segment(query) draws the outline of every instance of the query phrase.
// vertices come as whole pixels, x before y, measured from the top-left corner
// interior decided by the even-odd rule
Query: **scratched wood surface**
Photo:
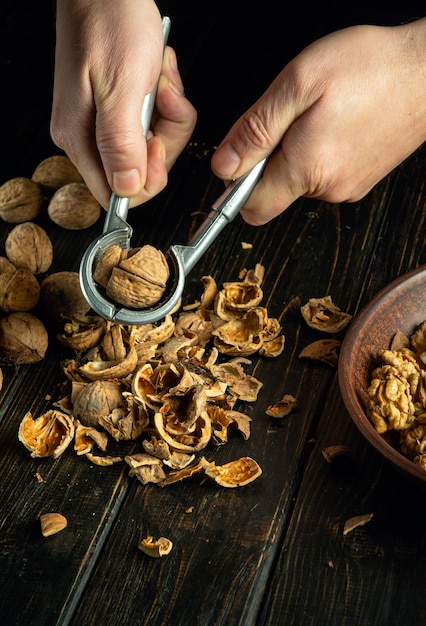
[[[50,407],[49,395],[58,396],[64,352],[52,341],[46,358],[36,366],[6,367],[0,398],[0,622],[9,625],[122,625],[280,625],[424,623],[426,619],[425,570],[424,493],[390,468],[360,436],[342,404],[335,369],[299,360],[299,351],[318,336],[302,323],[296,302],[329,294],[342,309],[355,314],[378,290],[399,275],[426,262],[424,239],[426,150],[421,149],[358,203],[338,206],[303,198],[271,224],[255,229],[237,217],[189,275],[185,295],[189,303],[201,292],[200,277],[211,273],[219,283],[236,279],[241,269],[259,262],[266,267],[263,305],[282,322],[286,341],[284,353],[276,360],[252,358],[251,372],[264,383],[257,404],[242,403],[238,406],[252,417],[252,435],[247,442],[234,433],[225,446],[207,450],[205,455],[219,463],[248,454],[261,464],[263,475],[245,488],[228,490],[193,479],[163,489],[138,483],[121,464],[101,469],[67,452],[56,461],[32,459],[17,439],[18,424],[28,409],[37,415]],[[167,189],[146,206],[134,210],[130,216],[137,243],[150,242],[164,250],[172,243],[185,243],[223,187],[210,173],[209,160],[215,146],[234,119],[253,101],[287,60],[312,39],[338,26],[362,19],[356,11],[351,18],[340,14],[331,2],[326,12],[318,3],[306,3],[306,12],[273,1],[265,12],[243,11],[241,3],[214,3],[198,15],[196,1],[184,0],[178,10],[172,1],[159,4],[173,19],[171,42],[176,47],[187,90],[199,109],[199,121],[192,140],[173,170]],[[49,112],[53,63],[53,3],[8,2],[0,8],[1,136],[0,184],[13,176],[30,175],[37,162],[56,151],[49,138]],[[63,232],[45,218],[38,219],[53,239],[55,258],[51,271],[77,270],[82,252],[102,227],[101,222],[83,233]],[[169,536],[175,545],[168,558],[151,560],[136,548],[146,534]],[[51,538],[40,538],[38,516],[52,510],[60,511],[70,520],[67,530]],[[298,408],[287,420],[277,423],[265,414],[265,408],[288,392],[299,398]],[[332,464],[325,463],[321,449],[337,443],[348,444],[352,454]],[[342,530],[345,519],[361,513],[374,513],[373,521],[344,537]],[[0,256],[12,225],[0,224]],[[242,249],[241,242],[251,242],[252,249]],[[36,471],[43,475],[43,483],[36,482]],[[401,21],[405,16],[393,15],[389,20]]]

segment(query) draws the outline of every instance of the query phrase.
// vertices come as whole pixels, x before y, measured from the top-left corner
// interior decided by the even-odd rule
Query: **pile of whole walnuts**
[[[0,188],[0,219],[13,226],[6,239],[3,256],[0,251],[0,364],[10,363],[25,364],[37,362],[43,358],[48,347],[48,334],[44,324],[38,316],[38,311],[45,311],[54,315],[61,314],[61,309],[85,312],[88,306],[80,290],[78,272],[60,272],[46,275],[53,262],[53,245],[47,232],[34,221],[47,206],[47,214],[56,225],[69,230],[80,230],[92,226],[101,216],[101,208],[86,186],[77,170],[67,156],[53,155],[40,162],[30,177],[19,177],[8,180]]]

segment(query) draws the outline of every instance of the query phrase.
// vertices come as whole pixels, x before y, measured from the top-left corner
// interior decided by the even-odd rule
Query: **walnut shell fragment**
[[[289,394],[285,394],[282,399],[273,405],[267,407],[266,414],[272,417],[277,418],[282,418],[288,415],[297,405],[297,399],[293,396]]]
[[[139,544],[138,548],[143,552],[149,556],[155,558],[161,557],[167,555],[172,551],[173,545],[172,541],[167,538],[162,537],[155,539],[151,536],[146,536]]]
[[[113,465],[118,462],[122,462],[123,459],[120,457],[115,457],[108,455],[103,456],[95,455],[90,452],[84,454],[88,460],[95,465],[105,467]]]
[[[332,367],[336,367],[338,363],[338,356],[341,345],[340,341],[333,339],[321,339],[307,345],[299,354],[299,359],[308,359],[322,362]]]
[[[205,474],[217,482],[220,486],[231,488],[243,486],[255,480],[262,474],[262,470],[255,460],[249,457],[244,457],[219,466],[211,461],[205,469]]]
[[[63,346],[69,349],[77,351],[84,351],[99,345],[105,333],[106,327],[106,321],[98,315],[80,315],[76,314],[65,321],[62,332],[58,333],[56,337]]]
[[[79,368],[79,371],[86,377],[91,380],[107,380],[116,378],[117,379],[123,378],[132,373],[136,369],[138,362],[138,358],[137,353],[134,347],[130,347],[126,355],[123,359],[106,360],[100,359],[95,359],[86,363]]]
[[[100,431],[93,427],[85,426],[78,421],[80,420],[75,420],[75,434],[74,449],[78,455],[83,455],[91,452],[96,445],[100,450],[105,451],[108,443],[108,437],[106,432]]]
[[[22,177],[18,177],[9,180],[0,186],[0,216],[5,222],[18,224],[23,222],[30,221],[39,215],[43,201],[43,195],[40,186],[29,178]]]
[[[356,528],[364,525],[370,521],[373,517],[374,513],[368,513],[370,514],[365,514],[352,517],[345,521],[343,529],[343,535],[346,535],[351,532]]]
[[[326,296],[321,298],[311,298],[306,304],[301,307],[301,313],[306,323],[313,329],[329,333],[337,333],[343,330],[352,319],[351,315],[343,312],[334,304],[330,296]]]
[[[351,450],[349,446],[342,444],[332,445],[327,447],[322,450],[322,454],[324,458],[328,463],[332,463],[336,457],[350,454]]]
[[[136,476],[141,483],[145,485],[151,483],[157,484],[162,483],[166,476],[162,466],[162,460],[147,453],[137,453],[135,454],[125,456],[124,460],[130,467],[129,476]]]
[[[169,473],[161,482],[162,487],[181,481],[205,470],[209,465],[208,461],[202,456],[197,462],[190,464],[185,467],[176,470]]]
[[[66,528],[68,523],[66,517],[59,513],[48,513],[40,515],[41,534],[46,537],[56,534]]]
[[[50,410],[34,419],[31,413],[27,412],[20,424],[18,432],[18,439],[31,453],[31,457],[49,457],[58,458],[66,449],[74,437],[75,429],[72,417],[66,414],[56,410]]]

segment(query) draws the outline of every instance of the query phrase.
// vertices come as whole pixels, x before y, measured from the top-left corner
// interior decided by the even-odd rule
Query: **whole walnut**
[[[13,273],[16,269],[16,267],[10,262],[8,258],[4,256],[0,256],[0,275],[6,273]]]
[[[33,222],[27,222],[16,225],[10,232],[5,243],[5,249],[8,259],[19,269],[27,269],[34,274],[44,273],[48,270],[52,263],[53,259],[53,248],[51,240],[45,230]]]
[[[83,425],[96,427],[99,423],[99,418],[104,418],[111,414],[114,409],[125,406],[125,401],[121,392],[119,385],[113,382],[99,380],[85,384],[75,398],[73,404],[73,414],[76,419],[79,419]]]
[[[140,248],[130,251],[126,259],[121,260],[118,266],[113,269],[106,287],[107,296],[112,300],[127,307],[136,309],[149,307],[160,301],[164,293],[169,275],[169,269],[167,261],[163,253],[150,245],[146,245]]]
[[[83,182],[82,178],[76,167],[68,157],[64,155],[54,155],[44,159],[37,165],[31,177],[32,180],[41,186],[46,193],[51,194],[67,184],[75,182],[79,183]]]
[[[79,273],[71,271],[62,271],[53,273],[42,280],[40,284],[41,289],[40,294],[39,305],[41,310],[53,318],[59,319],[63,317],[69,318],[75,315],[85,315],[90,309],[81,289],[80,282]]]
[[[38,304],[40,295],[40,286],[34,274],[29,269],[17,269],[11,263],[12,269],[8,268],[0,274],[0,309],[7,313],[22,311],[28,311],[34,308]]]
[[[70,230],[82,230],[88,228],[97,222],[101,214],[102,208],[84,183],[73,182],[65,185],[55,192],[48,206],[48,214],[52,221],[61,227]]]
[[[28,364],[37,362],[44,358],[48,345],[48,333],[42,322],[32,314],[27,312],[17,312],[0,319],[0,353],[7,359],[17,364]]]
[[[6,181],[0,188],[0,216],[5,222],[12,223],[20,223],[31,220],[39,215],[43,202],[43,194],[39,185],[30,179],[25,177],[18,177]]]

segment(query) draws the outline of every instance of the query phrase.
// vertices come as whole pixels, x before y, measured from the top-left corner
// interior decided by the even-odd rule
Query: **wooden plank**
[[[243,489],[225,490],[196,479],[164,489],[138,484],[123,466],[96,468],[69,451],[57,461],[31,459],[17,440],[17,428],[25,410],[41,411],[50,404],[45,397],[61,383],[60,361],[65,353],[52,345],[45,361],[35,367],[6,368],[5,384],[0,396],[0,529],[0,606],[5,624],[62,624],[222,624],[289,623],[298,615],[300,623],[350,623],[353,616],[362,623],[384,624],[391,613],[425,621],[424,603],[412,600],[413,580],[422,588],[424,543],[420,528],[425,509],[413,490],[385,466],[362,441],[343,410],[333,370],[298,361],[299,351],[318,335],[306,328],[292,302],[330,293],[342,308],[353,313],[393,277],[425,260],[422,236],[424,221],[424,151],[418,153],[359,204],[338,207],[303,199],[271,224],[258,230],[236,219],[188,277],[186,298],[193,301],[199,289],[201,276],[212,273],[219,281],[235,279],[241,269],[259,261],[265,264],[265,305],[282,321],[286,336],[286,350],[277,362],[253,358],[252,371],[264,384],[258,403],[240,407],[253,417],[253,435],[246,443],[235,433],[225,447],[205,451],[219,463],[249,453],[262,465],[263,477]],[[203,111],[194,139],[171,174],[169,188],[152,202],[131,214],[136,242],[150,241],[165,249],[177,241],[184,242],[223,187],[210,174],[209,159],[216,143],[241,109],[249,104],[279,67],[321,27],[313,18],[302,39],[288,38],[285,51],[281,43],[297,26],[293,20],[284,25],[274,18],[271,46],[251,45],[270,21],[263,15],[242,15],[228,3],[208,7],[210,20],[200,26],[196,3],[188,0],[184,8],[168,2],[173,21],[188,90]],[[3,133],[7,158],[1,165],[1,182],[13,175],[29,175],[39,160],[53,149],[48,133],[52,40],[40,37],[45,28],[51,33],[52,4],[43,4],[43,11],[30,7],[18,15],[14,4],[5,2],[4,41],[16,55],[13,65],[2,64],[2,76],[11,81],[22,63],[22,80],[11,82],[9,97],[19,105]],[[80,234],[62,232],[44,220],[55,241],[55,269],[77,269],[82,251],[102,225]],[[139,539],[147,534],[168,534],[176,546],[168,558],[152,561],[138,550]],[[279,425],[265,415],[264,408],[289,391],[299,398],[298,410]],[[66,513],[70,526],[56,537],[40,537],[38,516],[51,509]],[[321,457],[321,446],[337,442],[348,442],[354,450],[353,463],[328,466]],[[374,521],[344,538],[340,529],[347,516],[374,509]],[[246,57],[232,37],[241,18],[246,29]],[[14,37],[18,22],[32,33],[30,39]],[[1,225],[0,246],[12,226]],[[2,110],[10,116],[15,108],[3,101]],[[252,250],[242,250],[241,241],[253,242]],[[35,48],[30,56],[22,41]],[[35,473],[40,473],[45,481],[38,484]],[[44,41],[41,53],[34,43]]]

